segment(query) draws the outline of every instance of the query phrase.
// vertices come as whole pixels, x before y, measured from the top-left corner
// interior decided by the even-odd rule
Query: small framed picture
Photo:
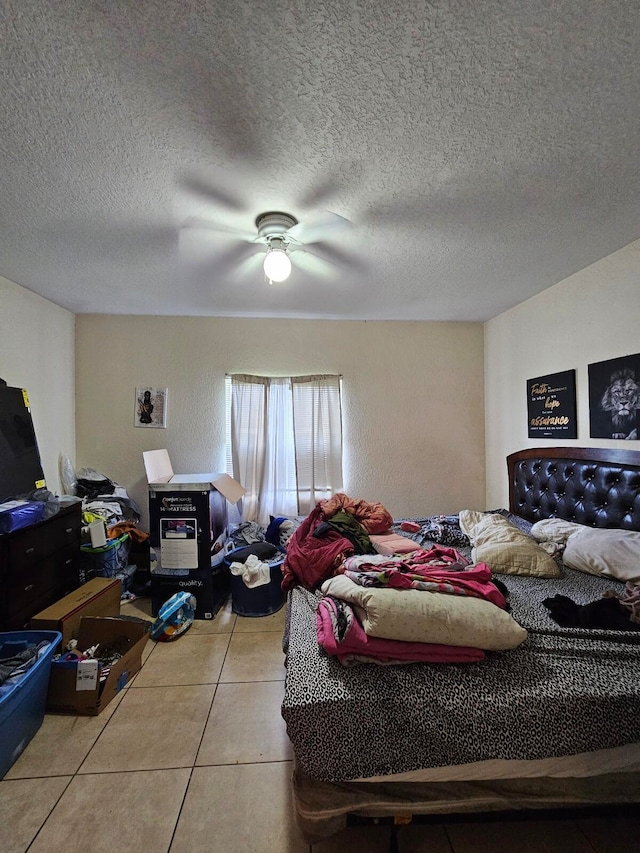
[[[162,389],[142,387],[135,390],[135,415],[134,426],[144,428],[166,428],[167,422],[167,389]]]

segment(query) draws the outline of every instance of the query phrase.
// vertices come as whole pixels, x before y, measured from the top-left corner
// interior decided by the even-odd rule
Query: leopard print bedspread
[[[543,759],[640,742],[640,633],[559,628],[541,602],[546,598],[560,593],[583,605],[600,597],[606,589],[620,590],[624,584],[562,568],[561,577],[553,579],[499,576],[509,589],[513,617],[530,632],[526,642],[514,650],[488,653],[484,661],[471,664],[409,664],[384,666],[368,663],[346,668],[319,648],[316,637],[315,612],[321,593],[295,588],[289,593],[285,646],[287,667],[282,712],[298,763],[309,776],[331,782],[490,759]]]

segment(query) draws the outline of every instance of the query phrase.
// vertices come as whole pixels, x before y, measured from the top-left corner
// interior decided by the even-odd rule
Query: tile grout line
[[[42,831],[44,827],[58,805],[60,801],[68,789],[75,777],[75,773],[69,779],[67,783],[54,803],[35,834],[29,843],[25,851],[27,853],[34,843]],[[34,777],[43,779],[54,778],[61,778],[59,777]],[[60,774],[64,776],[68,774]]]
[[[214,691],[198,744],[189,773],[189,777],[182,798],[167,850],[167,853],[169,853],[173,844],[188,794],[199,754],[217,693],[220,685],[220,678],[226,661],[237,620],[236,616],[229,637],[220,668]]]

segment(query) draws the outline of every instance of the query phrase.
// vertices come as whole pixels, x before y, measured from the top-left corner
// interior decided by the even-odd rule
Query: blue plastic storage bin
[[[2,779],[39,729],[44,719],[49,678],[52,658],[62,638],[61,633],[56,631],[18,631],[12,632],[0,633],[0,657],[8,657],[9,647],[14,654],[19,648],[48,641],[49,646],[36,662],[15,684],[5,685],[0,696],[0,779]]]
[[[285,604],[287,594],[282,591],[282,567],[284,560],[284,555],[267,561],[270,566],[270,579],[269,583],[254,587],[247,587],[241,577],[232,574],[229,568],[234,559],[234,554],[238,551],[245,550],[245,547],[229,551],[225,559],[225,564],[229,572],[232,604],[232,611],[238,615],[250,617],[258,617],[270,615],[278,611]]]
[[[84,583],[95,577],[115,577],[126,570],[128,563],[128,557],[130,545],[129,537],[126,533],[117,538],[108,540],[105,545],[95,548],[88,544],[80,545],[80,582]]]

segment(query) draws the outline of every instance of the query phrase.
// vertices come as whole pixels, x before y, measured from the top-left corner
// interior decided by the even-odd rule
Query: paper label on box
[[[88,660],[86,661],[79,661],[77,666],[76,685],[76,691],[91,691],[96,689],[98,678],[98,660]]]
[[[198,525],[195,517],[183,517],[181,518],[161,519],[160,524],[161,545],[160,552],[160,561],[163,568],[168,569],[198,569]]]

